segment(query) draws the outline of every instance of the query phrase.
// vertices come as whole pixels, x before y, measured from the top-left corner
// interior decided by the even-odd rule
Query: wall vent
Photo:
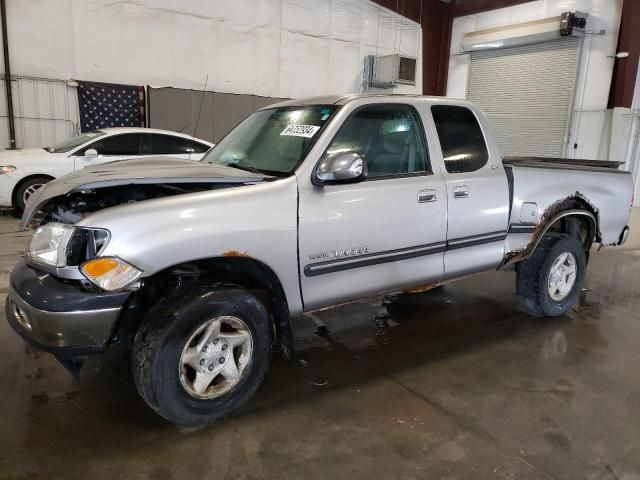
[[[396,55],[378,56],[373,58],[371,86],[382,88],[391,88],[397,84],[416,85],[416,60],[415,58],[394,54]]]

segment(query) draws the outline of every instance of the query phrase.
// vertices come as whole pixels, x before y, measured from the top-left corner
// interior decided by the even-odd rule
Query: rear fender
[[[557,212],[545,222],[541,222],[533,233],[532,240],[525,249],[512,256],[505,259],[499,269],[504,269],[506,266],[526,259],[532,255],[544,237],[560,220],[568,218],[576,218],[585,219],[589,222],[590,228],[589,239],[588,243],[584,248],[588,250],[594,238],[599,238],[598,221],[596,215],[590,211],[579,209],[571,209]]]

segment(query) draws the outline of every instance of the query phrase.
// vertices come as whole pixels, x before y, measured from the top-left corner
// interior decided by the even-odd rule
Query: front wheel
[[[179,290],[156,306],[144,321],[134,341],[132,360],[133,375],[138,391],[149,406],[170,422],[187,426],[198,426],[212,423],[243,405],[259,387],[270,365],[273,337],[273,330],[269,316],[263,304],[254,296],[242,289],[227,289],[221,290],[202,288],[188,294]]]
[[[24,210],[27,202],[33,193],[34,193],[47,183],[51,181],[51,177],[37,176],[24,181],[17,189],[15,195],[15,207],[21,214]]]
[[[553,233],[545,236],[531,256],[517,265],[516,287],[519,305],[522,310],[534,316],[557,316],[565,313],[576,304],[584,281],[586,266],[586,255],[582,245],[575,237],[564,234]]]

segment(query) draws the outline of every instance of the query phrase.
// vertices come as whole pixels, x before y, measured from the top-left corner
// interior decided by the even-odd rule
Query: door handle
[[[453,189],[453,197],[456,198],[465,198],[469,197],[470,191],[469,192],[469,187],[465,185],[460,185],[462,186],[458,186]]]
[[[420,203],[433,202],[437,200],[437,193],[435,189],[425,189],[418,191],[418,202]]]

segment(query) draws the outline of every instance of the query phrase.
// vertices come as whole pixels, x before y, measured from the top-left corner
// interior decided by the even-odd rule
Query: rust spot
[[[532,235],[528,244],[521,250],[509,252],[504,256],[502,264],[499,268],[518,261],[522,259],[528,255],[532,247],[544,230],[550,220],[563,211],[578,207],[584,209],[593,213],[597,220],[598,217],[598,211],[588,198],[578,191],[573,194],[555,202],[548,207],[541,216]],[[600,238],[600,231],[596,230],[596,238]]]
[[[443,283],[430,283],[432,284],[428,284],[408,289],[404,290],[403,289],[403,293],[419,293],[428,291],[433,289],[441,285],[443,285]]]
[[[246,252],[239,251],[239,250],[230,249],[223,252],[223,256],[228,257],[241,257],[250,258],[250,255]]]

